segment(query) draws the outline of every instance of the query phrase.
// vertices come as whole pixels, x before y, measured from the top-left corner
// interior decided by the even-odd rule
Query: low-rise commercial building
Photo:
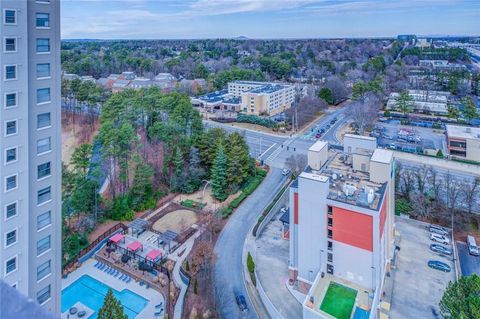
[[[193,106],[203,108],[210,112],[217,110],[229,111],[236,112],[240,111],[240,98],[228,93],[228,90],[225,89],[207,94],[203,96],[191,98],[191,102]]]
[[[446,125],[446,130],[448,149],[450,156],[458,158],[463,159],[480,162],[480,128],[476,127],[470,127],[454,125]]]
[[[448,106],[451,95],[449,92],[440,91],[420,90],[408,90],[408,93],[412,99],[413,105],[413,112],[418,113],[434,114],[439,115],[444,115],[448,114]],[[386,106],[388,110],[397,110],[398,108],[397,101],[400,94],[396,92],[390,93],[389,99]]]
[[[289,257],[289,283],[291,287],[306,295],[303,305],[303,318],[332,318],[330,291],[338,288],[351,292],[350,300],[345,302],[352,305],[346,310],[350,318],[353,313],[363,314],[367,318],[376,318],[378,305],[380,304],[386,274],[393,256],[394,174],[394,160],[392,151],[376,148],[376,143],[372,144],[370,138],[364,142],[361,137],[346,134],[345,138],[350,146],[345,152],[330,150],[327,142],[319,141],[308,150],[308,166],[299,176],[290,188]]]

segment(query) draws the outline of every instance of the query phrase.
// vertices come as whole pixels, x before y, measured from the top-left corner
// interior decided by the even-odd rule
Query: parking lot
[[[467,276],[471,275],[475,273],[480,275],[480,256],[474,256],[469,254],[468,248],[466,242],[456,242],[459,258],[461,271],[462,275]],[[478,241],[477,244],[478,246]]]
[[[393,293],[390,314],[390,318],[396,319],[411,318],[441,318],[438,304],[449,281],[455,280],[455,271],[451,256],[445,257],[431,251],[429,245],[433,243],[429,237],[430,233],[426,227],[428,224],[413,220],[401,218],[396,218],[395,222],[397,231],[400,233],[400,241],[399,246],[401,250],[397,252],[396,267],[392,272],[393,280]],[[434,269],[429,268],[427,264],[429,260],[438,260],[446,263],[451,267],[452,271],[447,273]],[[452,245],[447,245],[450,249]]]
[[[415,152],[423,152],[424,149],[429,149],[442,150],[443,154],[446,154],[446,140],[445,135],[435,132],[430,128],[416,127],[401,125],[399,121],[394,120],[377,124],[378,130],[373,133],[378,140],[379,146],[397,149],[414,153]]]

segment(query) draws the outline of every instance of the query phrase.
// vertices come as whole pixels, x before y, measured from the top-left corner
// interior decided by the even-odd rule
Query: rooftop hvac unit
[[[368,204],[371,204],[373,202],[375,194],[374,195],[374,190],[370,188],[368,191],[367,200]]]
[[[354,194],[357,189],[356,187],[352,185],[344,184],[342,190],[345,194],[347,196],[352,196]]]

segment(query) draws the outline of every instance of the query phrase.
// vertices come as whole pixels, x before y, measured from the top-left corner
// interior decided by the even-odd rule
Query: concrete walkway
[[[174,308],[174,319],[181,319],[183,314],[183,308],[185,297],[188,287],[183,281],[180,274],[180,268],[184,261],[187,257],[192,249],[195,241],[202,233],[203,229],[198,231],[183,244],[177,249],[177,253],[170,256],[169,257],[170,260],[175,261],[175,265],[173,271],[173,278],[176,286],[180,288],[180,293]],[[181,256],[178,255],[181,254]]]

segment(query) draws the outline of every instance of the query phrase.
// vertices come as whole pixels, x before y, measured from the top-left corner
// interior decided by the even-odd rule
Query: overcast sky
[[[480,35],[480,0],[61,0],[62,34],[63,39],[80,38],[113,39],[158,39],[181,38],[225,38],[243,36],[255,38],[374,37],[392,36],[409,33],[424,35]]]

